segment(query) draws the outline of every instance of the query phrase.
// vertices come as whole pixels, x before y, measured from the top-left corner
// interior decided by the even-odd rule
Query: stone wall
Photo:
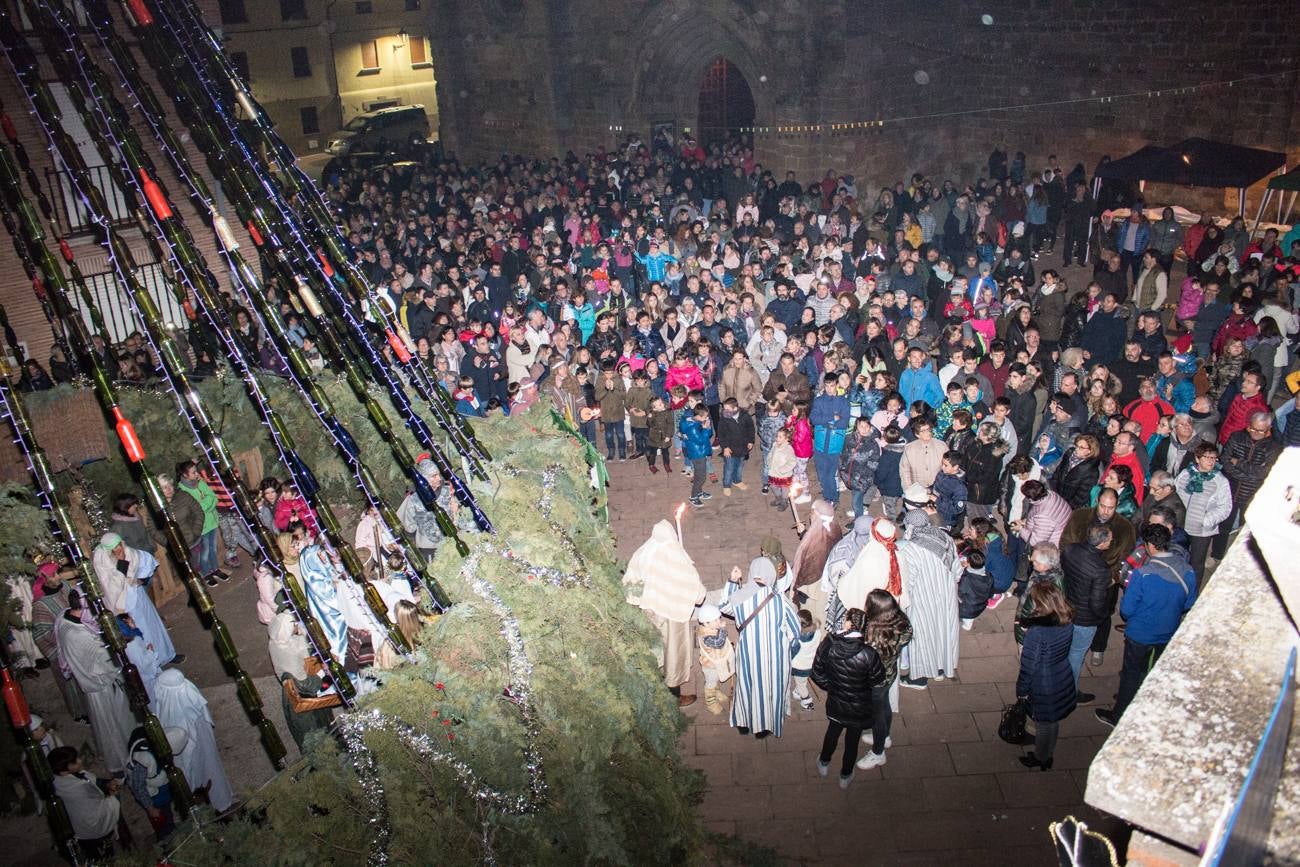
[[[694,127],[699,84],[708,61],[725,55],[745,73],[757,106],[757,156],[765,166],[811,178],[829,167],[855,174],[870,190],[916,170],[957,178],[977,177],[993,144],[1025,151],[1033,168],[1055,152],[1067,168],[1080,160],[1091,170],[1102,155],[1123,155],[1146,143],[1171,144],[1192,134],[1286,151],[1300,158],[1300,89],[1294,68],[1300,53],[1288,42],[1289,6],[1241,0],[1156,0],[1136,6],[1116,0],[990,0],[979,5],[945,0],[549,0],[544,2],[434,0],[433,46],[445,142],[464,157],[479,158],[509,151],[546,154],[614,145],[632,130],[648,136],[652,123],[667,120]],[[778,126],[857,122],[884,118],[883,128],[778,134]],[[1186,87],[1270,75],[1192,92]]]

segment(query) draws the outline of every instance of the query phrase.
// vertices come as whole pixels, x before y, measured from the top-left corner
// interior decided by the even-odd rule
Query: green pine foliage
[[[286,379],[263,374],[259,381],[296,445],[296,451],[317,478],[326,499],[336,507],[360,508],[364,501],[354,477],[331,438],[310,411],[295,385]],[[201,457],[192,429],[180,414],[175,399],[161,386],[150,388],[119,387],[118,395],[125,414],[133,423],[147,454],[147,461],[152,472],[171,474],[177,462]],[[279,460],[269,434],[239,378],[224,369],[217,375],[193,383],[216,430],[232,455],[255,448],[263,455],[265,473],[286,480],[288,471]],[[406,491],[406,481],[390,450],[343,379],[327,372],[318,379],[344,427],[350,432],[388,501],[396,508]],[[84,475],[109,502],[116,493],[140,490],[131,469],[118,448],[115,434],[110,429],[108,458],[83,466]],[[412,455],[423,452],[382,389],[371,385],[371,393]],[[24,397],[30,406],[44,406],[67,398],[74,388],[66,385]],[[442,436],[431,412],[422,404],[416,408],[438,437]],[[456,454],[440,441],[453,463]]]
[[[591,489],[584,447],[553,424],[549,411],[540,406],[524,417],[480,422],[478,433],[494,456],[489,482],[474,482],[476,496],[499,530],[495,537],[470,534],[472,572],[448,545],[436,557],[436,572],[456,604],[422,632],[415,661],[383,675],[383,686],[360,704],[411,724],[472,769],[478,785],[514,795],[529,792],[524,748],[532,742],[540,755],[546,786],[537,811],[516,815],[487,808],[444,765],[424,760],[388,732],[372,731],[365,738],[380,768],[387,809],[360,785],[350,757],[334,737],[312,734],[303,760],[248,800],[245,818],[190,837],[173,859],[178,863],[250,865],[362,864],[367,858],[378,820],[392,828],[388,854],[393,864],[479,864],[491,850],[500,865],[689,864],[702,862],[707,842],[697,810],[703,791],[703,776],[681,764],[676,747],[686,721],[662,683],[653,652],[659,637],[640,611],[626,604],[609,527],[597,517],[605,500]],[[536,731],[526,730],[519,707],[502,692],[512,680],[501,619],[475,589],[474,581],[486,581],[517,619],[529,662]],[[516,557],[578,578],[560,587],[496,553],[484,553],[484,545],[510,549]],[[149,411],[142,435],[150,446],[149,426],[165,417],[165,409]],[[243,434],[237,411],[224,419],[234,440]],[[327,476],[313,452],[309,461],[328,490]]]

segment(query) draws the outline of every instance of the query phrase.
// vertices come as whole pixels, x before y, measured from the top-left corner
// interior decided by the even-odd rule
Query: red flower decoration
[[[439,710],[436,709],[432,710],[431,715],[433,718],[437,718],[439,715]]]
[[[452,724],[452,720],[448,719],[444,719],[443,721],[443,725],[446,726],[451,726]]]
[[[450,741],[454,741],[455,739],[455,735],[451,733],[448,733],[448,740]]]
[[[436,682],[434,685],[436,690],[443,691],[445,688],[443,682]]]

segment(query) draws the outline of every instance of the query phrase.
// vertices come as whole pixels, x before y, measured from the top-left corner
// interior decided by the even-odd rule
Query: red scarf
[[[902,591],[901,578],[901,572],[897,556],[896,538],[889,538],[881,535],[877,530],[878,521],[872,523],[872,535],[874,539],[884,545],[890,555],[890,567],[888,584],[886,588],[888,592],[896,598],[900,596]]]

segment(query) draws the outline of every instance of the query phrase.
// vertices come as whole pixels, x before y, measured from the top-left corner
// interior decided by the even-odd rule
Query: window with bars
[[[369,0],[361,0],[355,3],[355,13],[359,15],[373,13],[373,3]]]
[[[280,9],[282,21],[306,20],[307,16],[305,0],[280,0]]]

